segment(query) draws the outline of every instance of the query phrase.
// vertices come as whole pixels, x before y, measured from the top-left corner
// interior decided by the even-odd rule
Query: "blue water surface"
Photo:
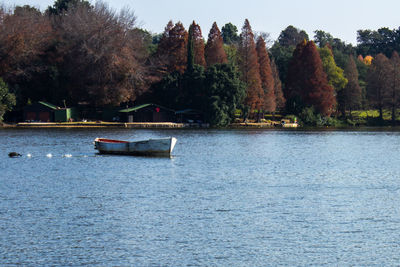
[[[122,129],[26,129],[1,129],[0,134],[0,265],[51,266],[297,266],[399,266],[400,259],[400,133],[388,131],[314,131],[240,130],[144,130]],[[135,140],[173,136],[179,139],[171,158],[158,158],[97,155],[92,143],[95,137]],[[8,158],[11,150],[23,154],[22,158]]]

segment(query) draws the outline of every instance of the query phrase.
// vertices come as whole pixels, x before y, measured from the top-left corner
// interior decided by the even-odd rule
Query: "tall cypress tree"
[[[171,20],[165,28],[164,32],[160,41],[157,51],[157,56],[160,63],[163,67],[164,71],[170,73],[176,71],[183,73],[187,66],[187,50],[188,34],[181,22],[176,23],[174,26]]]
[[[254,40],[254,35],[251,28],[249,21],[246,19],[242,29],[242,32],[240,36],[239,50],[238,50],[240,59],[239,66],[240,70],[242,74],[242,81],[246,83],[247,89],[247,93],[245,101],[245,105],[250,108],[250,113],[255,109],[260,109],[263,104],[263,99],[264,93],[261,84],[260,73],[259,71],[260,69],[257,56],[256,46]]]
[[[185,71],[187,64],[187,46],[188,34],[181,22],[179,22],[169,31],[169,37],[171,40],[171,45],[169,53],[169,60],[170,64],[169,69],[170,72],[175,71],[182,73]]]
[[[264,94],[263,105],[263,109],[270,112],[274,112],[276,109],[276,103],[274,85],[274,78],[273,78],[271,66],[264,39],[260,35],[257,39],[256,48],[258,59],[261,83]]]
[[[211,29],[210,30],[208,37],[207,43],[205,47],[205,58],[207,65],[207,66],[211,66],[215,64],[218,64],[227,63],[227,57],[225,52],[223,48],[223,41],[220,30],[219,29],[216,23],[217,22],[214,22]]]
[[[170,20],[164,29],[164,31],[162,35],[155,54],[156,65],[158,65],[157,71],[156,71],[159,76],[164,75],[168,70],[169,60],[168,53],[169,55],[169,50],[171,46],[171,39],[169,38],[170,32],[174,26],[173,22],[174,21]]]
[[[327,76],[323,69],[323,65],[316,46],[313,41],[309,41],[305,47],[302,56],[302,63],[304,70],[304,76],[301,83],[302,87],[301,95],[305,103],[308,105],[314,106],[317,111],[323,115],[330,116],[333,111],[336,104],[336,99],[334,93],[334,88],[328,84]]]
[[[284,88],[284,94],[286,101],[286,108],[288,112],[295,113],[300,113],[304,105],[303,101],[301,97],[301,86],[299,82],[303,77],[303,72],[304,70],[302,64],[302,54],[307,43],[304,39],[303,42],[298,43],[293,53],[293,55],[289,63],[288,68],[286,81],[286,85]]]
[[[271,60],[271,65],[272,75],[274,79],[274,92],[276,103],[276,107],[278,110],[282,110],[285,108],[286,100],[283,94],[282,85],[282,83],[280,79],[279,74],[278,68],[274,60]]]
[[[188,41],[187,46],[188,50],[187,59],[187,69],[190,73],[193,69],[194,65],[194,44],[193,29],[195,24],[194,20],[193,23],[190,25],[188,33]]]
[[[288,77],[287,93],[291,100],[295,112],[301,111],[295,105],[300,101],[303,106],[313,106],[316,110],[318,112],[325,116],[329,116],[333,111],[336,101],[334,93],[334,88],[328,84],[327,76],[323,69],[322,62],[316,46],[313,41],[299,43],[295,51],[289,68]]]
[[[380,53],[373,60],[368,72],[367,97],[368,100],[371,105],[379,110],[379,118],[383,121],[383,108],[387,107],[391,97],[390,92],[391,83],[390,82],[391,65],[389,59],[384,55]]]
[[[355,62],[353,56],[350,56],[347,64],[344,70],[344,74],[348,81],[348,82],[344,88],[338,92],[337,98],[339,106],[339,109],[343,116],[346,117],[346,110],[350,110],[350,115],[353,108],[358,108],[361,104],[362,90],[359,84],[357,67]]]
[[[193,41],[194,51],[194,63],[198,65],[200,65],[204,67],[206,66],[205,55],[205,47],[201,29],[200,26],[193,21],[192,37]]]

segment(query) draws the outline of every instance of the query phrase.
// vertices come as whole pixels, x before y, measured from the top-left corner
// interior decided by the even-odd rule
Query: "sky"
[[[247,17],[254,32],[269,32],[272,39],[276,40],[283,29],[290,25],[306,31],[312,40],[315,30],[322,30],[329,33],[333,36],[341,39],[347,43],[357,44],[357,30],[364,29],[376,30],[382,27],[387,27],[391,29],[400,28],[400,18],[399,14],[400,0],[337,0],[333,1],[315,0],[240,0],[200,0],[196,1],[188,0],[102,0],[117,12],[123,8],[128,8],[135,13],[139,26],[153,33],[161,33],[169,20],[176,22],[181,21],[187,30],[193,19],[200,26],[206,38],[214,20],[220,28],[229,22],[237,26],[239,33]],[[49,5],[53,5],[54,0],[3,0],[6,6],[23,5],[27,4],[45,10]],[[91,4],[95,4],[95,0],[90,0]]]

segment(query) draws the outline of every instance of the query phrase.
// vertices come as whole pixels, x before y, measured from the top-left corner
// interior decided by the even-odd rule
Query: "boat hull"
[[[171,138],[152,139],[141,141],[137,141],[133,142],[116,140],[100,138],[96,138],[94,142],[96,149],[102,154],[109,154],[128,155],[151,156],[170,156],[173,150],[176,143],[177,139],[173,137],[169,137]]]

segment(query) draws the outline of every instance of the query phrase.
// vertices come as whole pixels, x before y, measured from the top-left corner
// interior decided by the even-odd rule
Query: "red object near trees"
[[[266,47],[266,44],[263,38],[261,36],[257,38],[256,48],[258,59],[259,67],[261,83],[264,94],[263,103],[263,110],[270,112],[274,112],[276,109],[276,103],[274,85],[274,80],[271,67],[270,61]]]
[[[216,23],[217,22],[214,22],[211,29],[210,30],[208,37],[207,43],[205,47],[205,59],[208,67],[215,64],[218,64],[227,63],[227,57],[223,47],[223,39],[220,31]]]

